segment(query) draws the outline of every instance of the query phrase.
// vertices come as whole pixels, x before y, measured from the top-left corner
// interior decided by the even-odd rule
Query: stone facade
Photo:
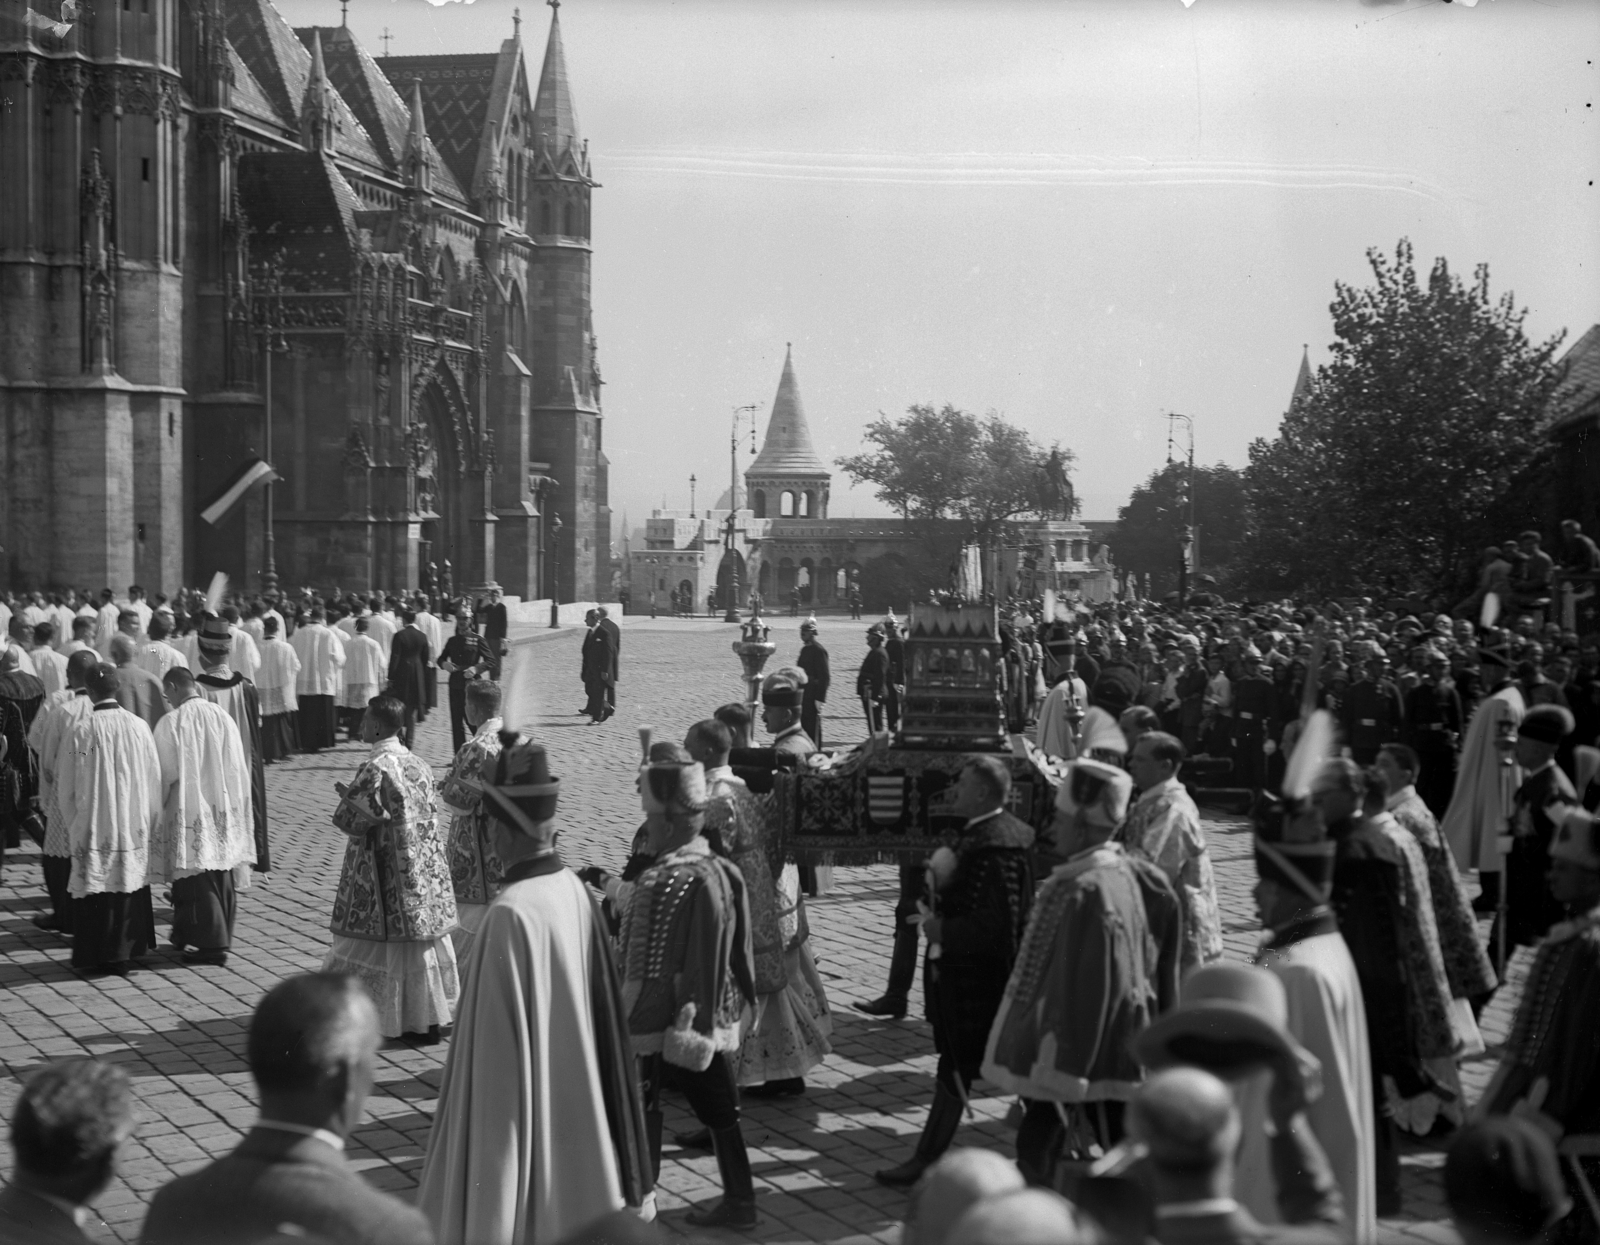
[[[345,26],[292,30],[267,0],[128,0],[90,7],[63,33],[24,23],[19,3],[0,11],[0,586],[176,589],[221,571],[254,588],[265,572],[265,502],[258,492],[235,517],[212,529],[196,516],[248,458],[269,456],[282,480],[272,488],[277,579],[287,586],[414,587],[448,561],[455,588],[498,582],[512,596],[592,599],[608,586],[610,525],[597,356],[590,304],[590,161],[576,119],[557,18],[553,15],[542,66],[526,58],[519,27],[491,54],[371,58]]]

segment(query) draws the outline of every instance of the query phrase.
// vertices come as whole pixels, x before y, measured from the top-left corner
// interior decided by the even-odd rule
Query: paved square
[[[320,755],[297,757],[267,770],[275,870],[241,895],[235,949],[226,968],[189,968],[164,948],[127,980],[84,982],[67,967],[67,942],[30,924],[44,897],[38,858],[30,846],[8,856],[0,891],[0,1110],[8,1119],[20,1079],[45,1060],[85,1053],[117,1060],[133,1075],[140,1106],[138,1129],[114,1186],[94,1205],[105,1223],[90,1229],[104,1240],[134,1241],[153,1190],[231,1148],[254,1118],[254,1092],[243,1056],[245,1026],[255,1002],[278,978],[318,967],[329,943],[327,924],[345,842],[330,821],[334,783],[350,776],[367,751],[356,743]],[[896,879],[892,867],[837,869],[835,892],[808,905],[814,950],[834,1008],[834,1054],[811,1078],[804,1098],[748,1105],[744,1119],[765,1223],[749,1237],[765,1241],[893,1242],[906,1199],[871,1180],[872,1168],[901,1160],[912,1146],[931,1095],[933,1059],[930,1030],[919,1018],[890,1024],[862,1017],[847,1005],[882,991]],[[634,785],[640,723],[670,739],[742,692],[732,626],[710,621],[624,618],[617,717],[597,727],[580,715],[579,629],[520,632],[537,668],[543,735],[562,786],[562,850],[569,863],[620,866],[640,817]],[[447,1048],[383,1053],[367,1122],[353,1137],[348,1156],[373,1184],[405,1195],[416,1183]],[[1257,941],[1249,835],[1240,819],[1208,822],[1230,955],[1245,957]],[[1405,1217],[1384,1225],[1386,1241],[1455,1241],[1444,1219],[1437,1148],[1418,1144],[1405,1154]],[[824,618],[822,639],[832,652],[835,690],[824,732],[830,743],[860,739],[864,726],[852,707],[864,624]],[[675,1151],[668,1142],[661,1179],[663,1223],[682,1234],[684,1207],[717,1194],[714,1159]],[[1006,1101],[980,1087],[958,1142],[1012,1151]],[[417,752],[440,769],[450,760],[448,713],[440,710],[419,729]],[[779,619],[773,633],[780,646],[768,669],[791,662],[799,646],[794,620]],[[1516,991],[1508,988],[1485,1019],[1490,1044],[1503,1037]],[[1492,1052],[1465,1069],[1470,1094],[1480,1091],[1492,1067]],[[682,1106],[669,1104],[668,1132],[691,1123]],[[912,1018],[921,1016],[920,987],[912,999]]]

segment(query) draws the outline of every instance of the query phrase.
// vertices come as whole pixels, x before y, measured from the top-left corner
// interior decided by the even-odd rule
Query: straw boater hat
[[[495,765],[493,777],[484,779],[482,783],[489,813],[502,823],[530,836],[542,836],[541,825],[553,819],[558,803],[560,782],[550,774],[547,753],[544,746],[514,735],[504,745]]]
[[[1196,969],[1183,981],[1177,1006],[1154,1021],[1133,1040],[1133,1051],[1139,1062],[1152,1071],[1179,1064],[1198,1066],[1228,1079],[1231,1075],[1269,1063],[1296,1068],[1306,1085],[1308,1099],[1320,1093],[1320,1062],[1289,1033],[1287,997],[1283,984],[1271,970],[1239,963],[1216,963]]]

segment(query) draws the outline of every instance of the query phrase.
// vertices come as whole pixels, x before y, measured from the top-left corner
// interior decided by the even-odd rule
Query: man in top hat
[[[459,990],[457,960],[449,935],[458,920],[437,810],[432,768],[405,748],[398,737],[404,724],[404,707],[392,697],[380,696],[370,702],[359,735],[372,751],[348,785],[335,784],[340,798],[332,823],[347,835],[347,845],[329,927],[334,937],[322,970],[357,974],[375,997],[382,1035],[421,1044],[438,1043],[440,1027],[450,1023]]]
[[[161,810],[161,779],[159,759],[149,727],[117,703],[117,673],[111,665],[99,664],[89,670],[84,680],[93,709],[73,726],[61,746],[57,762],[58,806],[67,830],[72,861],[69,888],[72,898],[72,967],[86,974],[108,973],[126,976],[134,961],[154,948],[156,941],[148,864],[150,835]]]
[[[1335,850],[1315,809],[1263,800],[1255,808],[1256,903],[1266,937],[1254,961],[1279,978],[1287,1000],[1287,1030],[1321,1065],[1321,1094],[1306,1105],[1307,1120],[1328,1159],[1342,1196],[1345,1213],[1357,1242],[1375,1240],[1376,1222],[1373,1140],[1374,1101],[1367,1021],[1359,976],[1330,903]],[[1250,1140],[1240,1165],[1241,1187],[1248,1201],[1259,1180],[1271,1185],[1270,1160],[1255,1113],[1265,1105],[1258,1098],[1246,1127]],[[1269,1223],[1278,1219],[1270,1198],[1259,1197],[1253,1206]]]
[[[229,666],[234,634],[224,617],[208,613],[203,616],[197,636],[196,647],[201,670],[194,680],[200,695],[222,707],[236,723],[251,773],[252,812],[256,847],[255,870],[265,872],[271,867],[268,827],[264,755],[261,744],[261,715],[258,693],[252,681]]]
[[[868,651],[858,670],[857,693],[864,710],[869,734],[877,734],[885,729],[885,704],[890,682],[889,660],[884,648],[884,633],[880,624],[874,624],[866,633]]]
[[[1058,791],[1052,835],[1059,860],[1035,897],[1023,940],[988,1038],[982,1070],[984,1079],[1028,1103],[1017,1137],[1018,1164],[1031,1183],[1050,1185],[1061,1147],[1064,1108],[1079,1114],[1083,1134],[1096,1133],[1105,1149],[1121,1138],[1122,1108],[1142,1077],[1130,1040],[1177,999],[1181,904],[1162,871],[1110,840],[1126,815],[1132,791],[1132,780],[1118,767],[1094,760],[1072,762]]]
[[[1600,1161],[1593,1144],[1600,1131],[1600,828],[1586,810],[1565,813],[1549,847],[1548,887],[1564,918],[1549,929],[1539,944],[1499,1067],[1483,1098],[1486,1114],[1526,1114],[1553,1136],[1586,1141],[1589,1149],[1569,1158],[1569,1176],[1579,1207],[1555,1239],[1563,1242],[1594,1241],[1597,1225],[1591,1198],[1600,1187]]]
[[[750,1163],[740,1126],[738,1093],[730,1060],[740,1046],[745,1018],[755,999],[749,908],[744,880],[737,867],[713,853],[703,834],[707,804],[704,768],[698,763],[647,763],[640,771],[640,797],[650,821],[645,851],[655,860],[637,879],[623,914],[619,939],[633,1052],[642,1058],[649,1152],[653,1167],[659,1166],[662,1120],[660,1096],[668,1064],[699,1123],[710,1129],[725,1195],[717,1206],[688,1213],[693,1226],[749,1229],[759,1222]]]
[[[587,889],[556,852],[559,780],[551,776],[545,748],[508,731],[480,774],[487,832],[495,857],[505,865],[504,888],[487,908],[465,964],[464,984],[419,1187],[418,1205],[431,1222],[441,1245],[471,1245],[488,1241],[558,1241],[625,1205],[640,1209],[652,1196],[653,1181],[621,982],[604,921]]]
[[[1505,865],[1505,944],[1508,948],[1535,943],[1561,916],[1561,906],[1551,895],[1545,880],[1549,869],[1549,847],[1557,823],[1566,810],[1580,803],[1569,777],[1556,765],[1556,753],[1562,739],[1574,729],[1571,711],[1557,705],[1537,705],[1528,709],[1519,726],[1513,755],[1524,777],[1513,798],[1510,822],[1512,845]],[[1491,947],[1499,947],[1499,937],[1491,935]]]
[[[1011,784],[1011,772],[1001,758],[980,754],[969,757],[955,785],[950,812],[966,819],[954,850],[942,847],[931,860],[922,929],[928,944],[924,970],[924,996],[938,1054],[934,1099],[913,1156],[903,1164],[874,1173],[878,1182],[895,1187],[910,1187],[949,1146],[959,1126],[969,1090],[981,1071],[989,1033],[1017,956],[1033,898],[1033,829],[1004,810]]]
[[[251,776],[236,723],[223,708],[199,695],[194,674],[183,667],[173,667],[162,682],[171,710],[156,726],[155,740],[161,771],[163,807],[151,837],[150,866],[153,877],[171,884],[174,918],[171,942],[182,950],[184,963],[224,965],[231,945],[236,911],[236,889],[249,886],[256,853],[251,798]]]
[[[1198,968],[1183,980],[1178,1004],[1152,1022],[1135,1040],[1134,1053],[1149,1073],[1186,1065],[1204,1070],[1227,1083],[1245,1124],[1236,1157],[1238,1168],[1235,1195],[1255,1218],[1267,1224],[1322,1225],[1341,1229],[1347,1222],[1339,1185],[1307,1115],[1308,1102],[1318,1094],[1319,1061],[1291,1033],[1289,1003],[1282,982],[1273,972],[1258,966],[1224,962]],[[1086,1208],[1094,1213],[1100,1189],[1090,1182],[1080,1190]],[[1154,1233],[1156,1223],[1131,1224],[1138,1240]],[[1355,1239],[1371,1245],[1372,1234]]]
[[[821,705],[826,701],[831,676],[828,650],[817,640],[818,625],[814,613],[801,623],[800,632],[803,644],[795,662],[808,678],[803,689],[801,728],[816,746],[822,747]]]
[[[502,879],[504,868],[491,843],[489,811],[483,801],[483,777],[492,770],[502,748],[501,685],[487,680],[475,680],[465,686],[465,720],[474,733],[456,753],[452,766],[440,789],[441,802],[452,816],[447,838],[447,852],[459,923],[452,935],[459,960],[463,961]]]
[[[1461,871],[1478,870],[1481,892],[1473,907],[1479,913],[1493,912],[1499,903],[1501,860],[1498,847],[1499,837],[1505,833],[1518,781],[1511,754],[1519,725],[1526,710],[1522,694],[1512,682],[1504,654],[1485,649],[1478,654],[1486,693],[1471,717],[1463,741],[1452,797],[1440,825]]]

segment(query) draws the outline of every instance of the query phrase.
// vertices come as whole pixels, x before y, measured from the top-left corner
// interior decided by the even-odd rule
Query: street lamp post
[[[1187,605],[1191,574],[1198,572],[1196,553],[1197,529],[1196,522],[1194,424],[1192,417],[1177,413],[1168,413],[1166,417],[1169,423],[1168,446],[1168,464],[1172,462],[1173,421],[1182,421],[1187,428],[1188,438],[1188,473],[1187,484],[1188,520],[1179,548],[1179,608]]]
[[[263,356],[263,458],[270,468],[273,462],[273,355],[287,351],[287,343],[282,336],[282,253],[278,252],[257,266],[254,280],[261,298],[258,307],[258,330],[262,336]],[[275,537],[274,492],[270,475],[263,488],[264,530],[263,565],[261,576],[263,593],[270,598],[276,594],[278,578],[275,561]]]
[[[552,512],[550,527],[551,596],[550,619],[549,628],[559,627],[559,534],[563,526],[558,513]]]
[[[739,509],[737,451],[742,417],[750,415],[751,449],[752,456],[756,453],[755,440],[756,434],[754,413],[760,409],[759,404],[748,404],[734,408],[730,439],[730,509],[725,532],[725,558],[729,566],[729,578],[726,593],[724,623],[739,623],[740,579],[736,546],[736,516]]]

